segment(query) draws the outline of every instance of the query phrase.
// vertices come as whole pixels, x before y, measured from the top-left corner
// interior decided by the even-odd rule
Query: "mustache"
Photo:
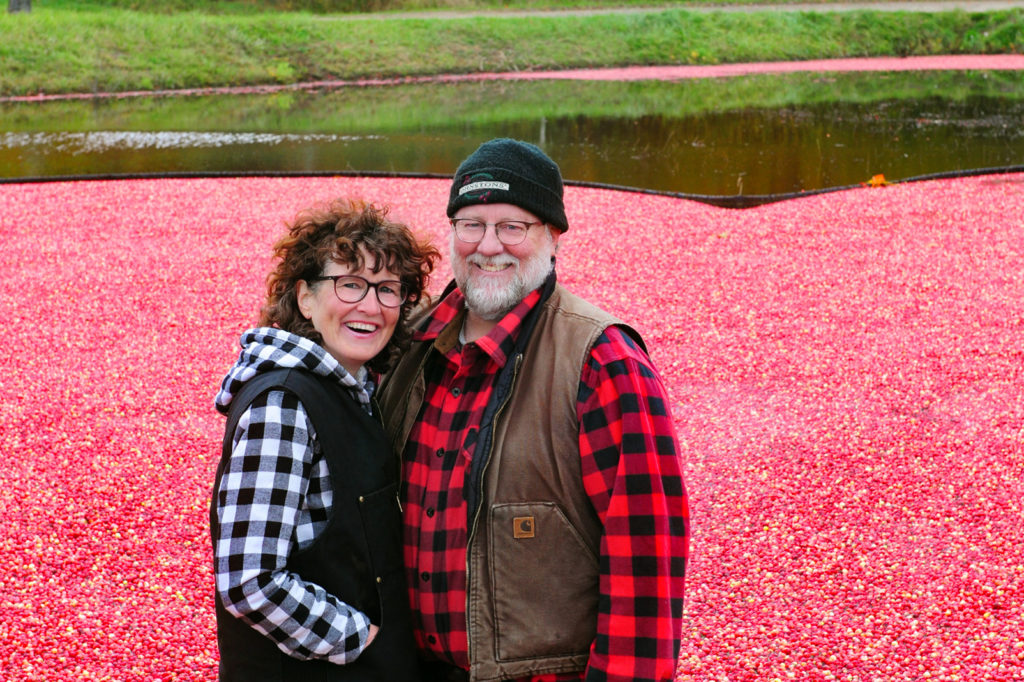
[[[485,256],[478,254],[472,254],[466,258],[466,263],[481,266],[499,266],[508,265],[519,266],[519,260],[508,254],[500,254],[496,256]]]

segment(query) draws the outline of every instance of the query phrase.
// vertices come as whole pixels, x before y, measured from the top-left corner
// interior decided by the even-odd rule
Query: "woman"
[[[268,293],[258,327],[242,334],[240,357],[224,379],[216,398],[217,409],[229,416],[211,504],[221,680],[386,680],[390,682],[416,679],[416,665],[401,558],[401,522],[397,491],[399,461],[390,452],[372,396],[376,379],[409,341],[403,319],[421,296],[439,253],[430,245],[418,242],[406,226],[386,220],[386,210],[362,202],[340,200],[301,213],[275,247],[277,264],[267,281]]]

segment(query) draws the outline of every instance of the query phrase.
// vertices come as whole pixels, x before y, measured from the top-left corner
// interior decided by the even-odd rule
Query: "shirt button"
[[[436,454],[437,457],[444,457],[445,453],[445,449],[443,448],[438,448],[435,454]]]
[[[433,635],[428,635],[427,637],[427,641],[431,644],[435,644],[437,640],[435,636]]]
[[[426,510],[426,514],[428,518],[432,518],[435,514],[435,510],[433,508],[429,508]]]
[[[425,571],[423,572],[422,572],[420,577],[424,582],[428,582],[430,579],[430,573]]]
[[[453,396],[457,397],[461,395],[461,389],[457,387],[454,387],[451,392]]]

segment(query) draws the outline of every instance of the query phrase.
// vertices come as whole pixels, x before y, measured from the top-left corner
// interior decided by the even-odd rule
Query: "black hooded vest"
[[[365,613],[380,630],[371,645],[351,664],[339,665],[320,660],[305,661],[286,655],[270,639],[226,611],[219,598],[215,598],[221,682],[404,682],[418,679],[401,548],[401,514],[397,494],[400,464],[390,451],[379,419],[366,413],[345,389],[330,379],[292,368],[271,371],[248,382],[231,403],[210,512],[211,536],[218,535],[217,509],[219,484],[230,455],[234,431],[243,412],[258,395],[274,389],[289,391],[298,397],[310,417],[329,467],[334,499],[328,524],[311,545],[288,558],[287,569]]]

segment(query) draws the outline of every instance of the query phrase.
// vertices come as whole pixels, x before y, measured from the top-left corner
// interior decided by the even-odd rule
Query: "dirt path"
[[[956,11],[983,12],[1024,8],[1024,0],[900,0],[873,2],[849,2],[841,0],[836,2],[811,2],[774,4],[686,5],[647,7],[540,10],[421,11],[415,12],[340,14],[321,17],[325,20],[382,20],[419,19],[452,19],[499,15],[509,17],[649,13],[663,12],[667,9],[684,9],[695,12],[717,12],[796,11],[831,12],[865,10],[881,11],[934,12]]]

